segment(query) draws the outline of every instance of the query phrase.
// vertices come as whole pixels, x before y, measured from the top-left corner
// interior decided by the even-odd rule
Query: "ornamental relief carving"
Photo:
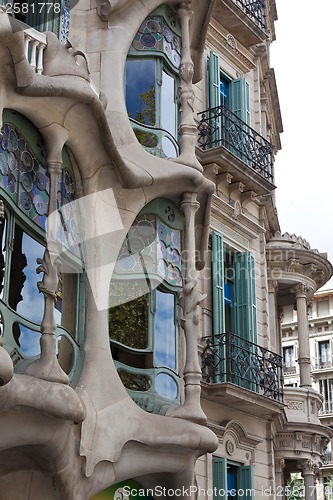
[[[303,411],[303,402],[297,401],[290,401],[288,402],[287,403],[287,408],[290,410]]]

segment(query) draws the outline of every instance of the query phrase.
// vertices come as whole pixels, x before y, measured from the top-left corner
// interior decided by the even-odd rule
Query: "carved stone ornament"
[[[235,447],[232,441],[228,440],[226,442],[226,450],[228,454],[229,455],[231,456],[234,452],[235,451]]]
[[[287,402],[287,408],[290,410],[302,411],[303,409],[303,402],[297,401],[291,401]]]
[[[229,46],[233,49],[237,49],[237,44],[235,39],[233,35],[229,33],[229,34],[226,35],[226,41]]]

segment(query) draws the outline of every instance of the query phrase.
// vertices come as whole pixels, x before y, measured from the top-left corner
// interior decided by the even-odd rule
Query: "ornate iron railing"
[[[232,333],[224,333],[209,337],[204,337],[205,346],[202,354],[203,364],[202,372],[203,374],[203,380],[209,383],[217,383],[230,382],[247,389],[283,403],[283,380],[282,367],[283,365],[281,356],[258,345],[244,339]]]
[[[330,451],[325,451],[323,455],[323,464],[325,465],[332,464],[333,462],[333,453]]]
[[[253,129],[226,107],[222,105],[199,113],[200,121],[198,128],[198,141],[199,147],[203,150],[211,148],[217,148],[223,146],[238,157],[251,168],[257,172],[263,177],[273,183],[274,179],[273,172],[273,149],[271,144]]]
[[[259,28],[266,32],[267,28],[266,13],[266,0],[233,0],[236,5],[256,24]]]

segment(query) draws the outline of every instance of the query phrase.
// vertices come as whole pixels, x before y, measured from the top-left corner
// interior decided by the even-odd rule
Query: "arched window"
[[[134,400],[147,411],[159,413],[164,405],[179,404],[178,335],[178,321],[179,317],[178,294],[182,286],[181,239],[183,219],[176,206],[168,200],[158,199],[147,205],[141,212],[128,232],[118,257],[110,288],[110,296],[109,325],[111,348],[120,378]]]
[[[126,96],[127,110],[135,133],[139,141],[148,151],[157,156],[164,157],[178,157],[179,150],[177,141],[178,129],[178,105],[177,98],[178,76],[181,59],[180,55],[181,47],[181,29],[173,11],[168,6],[162,6],[155,10],[141,25],[131,45],[126,64]]]
[[[35,259],[42,259],[45,249],[45,231],[49,200],[49,180],[46,173],[45,148],[42,137],[31,123],[17,112],[5,110],[0,147],[0,195],[4,208],[4,216],[0,225],[0,308],[4,348],[10,353],[17,372],[24,372],[25,368],[40,355],[40,330],[44,309],[44,296],[39,292],[37,284],[42,279],[36,272],[37,264]],[[67,234],[58,235],[66,243],[67,273],[59,272],[59,286],[57,291],[54,311],[57,324],[56,335],[58,339],[58,358],[63,369],[73,378],[79,351],[80,333],[80,324],[79,305],[81,300],[83,275],[77,274],[81,264],[80,249],[76,241],[71,237],[75,232],[75,225],[79,223],[71,213],[71,203],[75,198],[75,186],[69,152],[64,147],[62,173],[59,177],[57,194],[58,208],[67,212],[66,223],[60,229]]]

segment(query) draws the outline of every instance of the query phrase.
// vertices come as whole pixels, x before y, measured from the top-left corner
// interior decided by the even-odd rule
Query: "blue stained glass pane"
[[[159,395],[168,399],[174,399],[177,397],[178,391],[178,387],[176,381],[169,375],[165,373],[160,373],[156,376],[155,383],[155,388]]]

